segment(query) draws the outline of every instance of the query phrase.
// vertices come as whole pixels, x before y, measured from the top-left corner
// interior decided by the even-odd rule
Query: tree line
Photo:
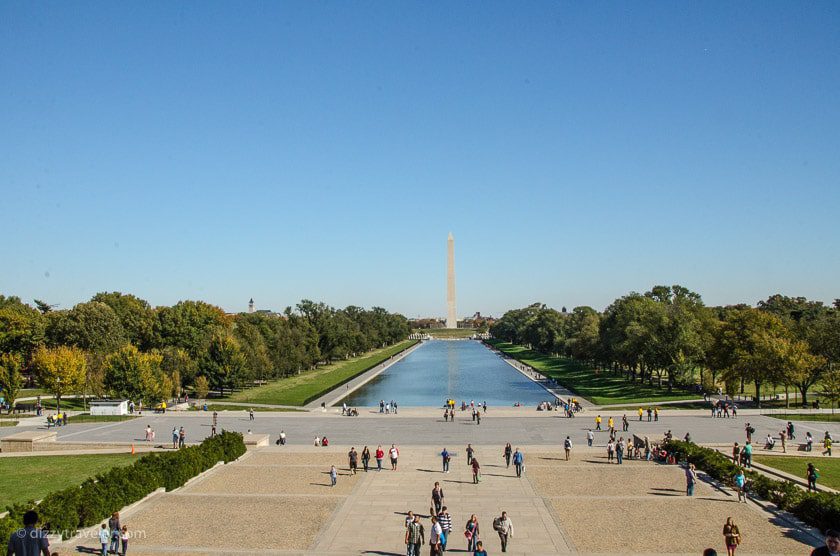
[[[200,301],[182,301],[172,306],[152,307],[148,302],[128,293],[104,292],[68,310],[53,310],[49,304],[35,299],[34,307],[13,296],[0,296],[0,387],[6,400],[13,403],[28,376],[60,399],[65,394],[107,395],[154,403],[180,394],[183,388],[190,387],[201,398],[212,388],[224,392],[250,381],[280,378],[401,341],[411,332],[406,318],[375,306],[369,310],[355,306],[339,309],[305,299],[282,314],[251,313],[227,314],[219,307]]]
[[[825,394],[834,403],[840,391],[840,370],[835,368],[840,358],[840,299],[831,306],[802,297],[772,296],[755,307],[744,304],[722,307],[705,307],[700,295],[682,286],[654,286],[644,294],[632,292],[617,299],[602,312],[587,306],[558,311],[539,303],[507,312],[490,330],[494,337],[545,353],[571,357],[601,368],[624,374],[628,380],[657,384],[670,390],[676,387],[696,387],[698,371],[700,387],[711,393],[721,385],[727,394],[743,393],[745,384],[752,383],[759,406],[762,388],[783,386],[800,392],[804,404],[813,385],[821,383]]]

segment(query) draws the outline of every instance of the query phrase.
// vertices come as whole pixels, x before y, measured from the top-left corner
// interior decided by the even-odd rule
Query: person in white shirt
[[[110,539],[110,533],[107,527],[107,523],[103,523],[100,530],[98,535],[102,548],[101,552],[102,556],[107,556],[109,547]]]
[[[567,436],[564,442],[565,456],[567,462],[570,458],[570,454],[572,446],[572,441],[571,441],[569,436]]]
[[[391,462],[392,470],[397,471],[397,466],[399,451],[393,443],[389,451],[389,455]]]
[[[592,430],[590,429],[589,429],[587,434],[588,446],[591,447],[593,443],[594,438],[594,434]]]
[[[513,536],[513,529],[512,522],[504,511],[503,511],[500,517],[494,520],[494,526],[499,536],[501,543],[501,551],[505,553],[510,540]]]

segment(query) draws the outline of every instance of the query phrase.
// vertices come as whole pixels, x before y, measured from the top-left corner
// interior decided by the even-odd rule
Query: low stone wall
[[[43,449],[47,450],[56,445],[56,441],[57,433],[53,431],[26,431],[13,434],[0,439],[0,451],[5,452],[31,452]]]

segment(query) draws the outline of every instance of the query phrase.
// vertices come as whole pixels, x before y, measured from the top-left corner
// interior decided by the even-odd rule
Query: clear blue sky
[[[708,304],[753,303],[775,292],[829,301],[840,295],[840,2],[527,2],[307,2],[291,3],[149,2],[5,2],[0,10],[0,292],[71,306],[99,291],[130,291],[157,305],[201,298],[231,310],[244,310],[250,296],[263,308],[281,309],[305,297],[333,304],[379,305],[410,315],[445,315],[446,233],[455,234],[460,316],[477,311],[495,314],[539,300],[555,307],[586,304],[602,309],[617,296],[660,283],[679,283],[701,293]]]

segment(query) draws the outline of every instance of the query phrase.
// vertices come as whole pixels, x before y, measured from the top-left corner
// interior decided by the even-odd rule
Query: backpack
[[[496,531],[501,532],[502,530],[502,521],[500,517],[496,517],[493,521],[493,529]]]

